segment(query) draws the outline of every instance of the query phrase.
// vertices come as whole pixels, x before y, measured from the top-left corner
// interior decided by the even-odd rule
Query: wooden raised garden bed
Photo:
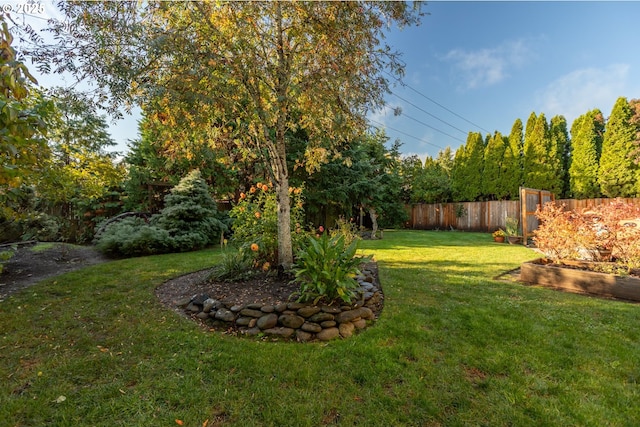
[[[640,278],[632,276],[619,276],[612,274],[591,271],[581,268],[580,262],[569,265],[555,264],[545,259],[539,259],[530,262],[526,262],[521,265],[520,280],[527,283],[554,287],[573,292],[578,292],[635,301],[640,301]]]

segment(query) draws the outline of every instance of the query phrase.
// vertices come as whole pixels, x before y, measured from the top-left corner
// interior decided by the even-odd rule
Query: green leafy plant
[[[224,253],[220,262],[214,266],[208,278],[212,280],[222,281],[226,280],[231,281],[239,281],[248,279],[254,276],[257,271],[255,268],[255,258],[245,251],[241,250],[237,250]]]
[[[271,184],[257,183],[246,193],[241,193],[239,200],[230,212],[230,216],[233,220],[232,231],[233,231],[232,242],[242,250],[256,252],[256,261],[262,265],[266,262],[276,266],[278,258],[277,253],[278,246],[277,233],[277,213],[276,194]],[[302,188],[290,188],[291,214],[291,230],[294,249],[299,248],[306,235],[301,225],[304,218]],[[257,245],[258,250],[252,249],[253,245]]]
[[[505,231],[507,236],[518,236],[519,234],[519,223],[517,219],[513,217],[507,217],[505,223]]]
[[[344,217],[340,216],[336,221],[335,227],[330,230],[330,236],[332,237],[341,235],[344,236],[346,245],[350,245],[353,241],[357,240],[361,240],[359,233],[358,226],[352,221],[347,221]]]
[[[296,282],[300,283],[300,295],[298,301],[304,302],[312,300],[316,303],[323,298],[330,302],[339,299],[346,303],[350,303],[356,295],[354,291],[358,285],[354,278],[359,272],[359,265],[369,260],[369,257],[360,257],[356,256],[358,241],[354,240],[348,246],[345,242],[345,238],[342,234],[331,237],[326,232],[318,237],[309,237],[306,245],[298,252],[296,261],[293,269]]]
[[[463,204],[456,204],[455,207],[455,217],[459,219],[467,215],[468,211],[467,210]]]

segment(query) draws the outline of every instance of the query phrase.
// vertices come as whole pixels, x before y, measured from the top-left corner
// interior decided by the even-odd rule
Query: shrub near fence
[[[521,210],[520,201],[493,201],[473,202],[407,205],[407,209],[410,219],[407,225],[411,229],[444,230],[452,229],[468,231],[492,232],[499,228],[505,228],[507,217],[521,218]],[[640,205],[640,198],[628,199],[612,199],[601,198],[584,200],[570,199],[555,200],[556,204],[565,205],[567,210],[574,210],[578,211],[605,204],[609,204],[616,200],[620,200],[629,203]]]

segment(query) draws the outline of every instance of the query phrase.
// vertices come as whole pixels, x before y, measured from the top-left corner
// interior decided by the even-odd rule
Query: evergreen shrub
[[[217,242],[220,236],[227,228],[217,210],[215,202],[209,193],[208,187],[198,170],[194,170],[181,180],[165,198],[165,207],[159,214],[152,216],[148,223],[142,218],[127,218],[108,225],[96,239],[97,248],[108,255],[128,257],[173,252],[180,252],[200,249]]]

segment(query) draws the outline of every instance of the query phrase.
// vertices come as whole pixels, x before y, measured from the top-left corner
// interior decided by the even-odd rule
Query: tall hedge
[[[598,178],[603,194],[608,197],[634,197],[638,195],[637,181],[640,177],[640,166],[633,161],[632,154],[634,150],[635,132],[631,122],[633,112],[625,97],[619,97],[615,104],[605,128]]]

